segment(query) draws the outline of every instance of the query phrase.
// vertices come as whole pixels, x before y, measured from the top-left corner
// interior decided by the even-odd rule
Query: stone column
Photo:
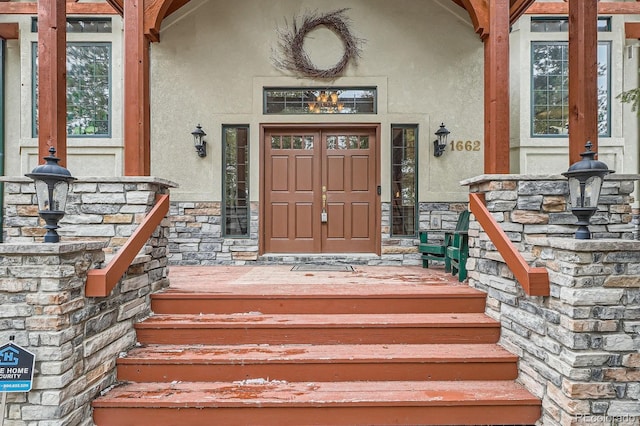
[[[615,240],[581,240],[562,238],[549,238],[535,241],[533,251],[538,263],[550,271],[551,296],[547,298],[520,298],[517,305],[505,305],[500,308],[505,320],[511,322],[510,331],[503,339],[507,345],[521,354],[521,378],[543,398],[544,424],[605,424],[638,425],[640,419],[640,242]]]
[[[633,240],[630,205],[637,175],[615,175],[605,181],[598,209],[591,229],[596,239],[579,241],[574,238],[576,218],[569,211],[567,180],[560,176],[506,175],[486,175],[466,180],[471,192],[484,193],[487,208],[530,266],[548,268],[551,294],[547,297],[527,296],[497,250],[477,221],[471,220],[469,230],[470,259],[467,264],[470,285],[487,293],[486,313],[501,323],[501,344],[519,357],[519,381],[543,402],[543,417],[541,421],[545,426],[568,425],[640,425],[640,242]]]

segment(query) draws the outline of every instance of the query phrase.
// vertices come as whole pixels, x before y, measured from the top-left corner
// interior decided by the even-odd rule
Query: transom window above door
[[[263,104],[264,114],[377,114],[377,89],[373,87],[330,87],[320,88],[263,88]]]

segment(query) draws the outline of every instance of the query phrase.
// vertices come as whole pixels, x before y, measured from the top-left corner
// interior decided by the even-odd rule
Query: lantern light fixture
[[[56,230],[59,228],[58,223],[64,216],[68,193],[69,185],[72,181],[76,180],[67,169],[58,164],[60,159],[55,156],[56,149],[52,146],[49,150],[49,156],[44,157],[45,163],[34,168],[32,172],[25,175],[34,180],[39,211],[38,212],[39,216],[46,222],[44,227],[47,231],[44,237],[44,243],[59,243],[59,236]]]
[[[434,157],[440,157],[445,152],[448,141],[448,136],[450,133],[446,128],[442,122],[440,126],[436,133],[437,139],[433,141],[434,147]]]
[[[207,135],[202,129],[199,123],[195,130],[191,132],[193,139],[194,146],[196,150],[199,157],[206,157],[207,153],[206,152],[206,141],[202,139]]]
[[[586,151],[580,154],[582,159],[570,166],[567,172],[561,173],[568,178],[570,196],[571,210],[578,220],[577,224],[578,228],[575,235],[575,239],[591,239],[591,234],[588,227],[591,218],[597,209],[600,193],[602,187],[604,176],[615,172],[609,169],[606,164],[595,159],[596,152],[591,151],[592,144],[589,140],[585,145]]]

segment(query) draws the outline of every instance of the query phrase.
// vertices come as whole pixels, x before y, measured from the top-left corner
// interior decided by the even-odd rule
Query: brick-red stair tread
[[[147,329],[169,328],[184,329],[221,328],[240,328],[245,329],[249,326],[254,329],[295,327],[316,328],[372,327],[417,327],[424,328],[461,327],[494,328],[500,326],[496,321],[482,313],[428,314],[415,313],[409,314],[341,314],[324,315],[320,314],[263,314],[250,312],[235,314],[180,314],[176,315],[166,314],[155,315],[136,325],[138,330]]]
[[[268,377],[291,381],[314,381],[447,380],[513,380],[517,378],[517,357],[495,344],[354,344],[303,345],[299,344],[277,345],[151,345],[134,349],[124,357],[118,359],[118,379],[124,381],[149,382],[193,381],[229,381],[242,380],[248,377]]]
[[[440,297],[447,297],[454,296],[464,298],[484,298],[487,294],[467,286],[446,284],[441,283],[433,284],[351,284],[347,283],[335,284],[295,284],[285,283],[276,285],[268,284],[234,284],[224,283],[218,284],[213,282],[204,290],[197,288],[190,289],[185,286],[176,288],[171,287],[164,291],[153,295],[154,298],[232,297],[245,296],[274,297],[301,298],[334,298],[348,296],[367,298],[372,297],[384,297],[407,298],[419,296]]]
[[[93,404],[94,408],[109,407],[173,407],[177,408],[198,407],[240,407],[307,406],[325,406],[329,405],[352,406],[449,406],[454,404],[458,406],[519,405],[539,406],[540,402],[521,386],[511,381],[442,381],[326,382],[285,382],[256,379],[238,382],[186,382],[165,384],[153,383],[131,383],[114,388],[106,395],[95,400]]]
[[[150,345],[133,349],[124,357],[118,359],[118,365],[135,364],[222,364],[253,363],[324,363],[329,362],[356,363],[365,361],[390,363],[413,362],[449,363],[460,362],[516,362],[517,357],[496,344],[400,344],[322,345],[293,345],[186,345],[182,346],[168,345]]]
[[[257,284],[238,285],[234,286],[212,284],[205,293],[185,290],[186,285],[179,290],[173,289],[152,296],[152,309],[157,313],[187,314],[192,313],[232,313],[254,311],[266,313],[313,313],[322,314],[347,313],[439,313],[464,312],[484,312],[486,294],[468,287],[445,285],[405,285],[401,284],[385,285],[378,284],[374,285],[310,285],[306,284],[277,286]]]

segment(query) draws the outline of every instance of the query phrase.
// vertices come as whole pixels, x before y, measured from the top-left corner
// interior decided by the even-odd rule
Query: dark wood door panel
[[[378,252],[379,202],[376,189],[378,168],[375,129],[359,129],[277,129],[265,131],[264,140],[265,177],[264,186],[264,248],[266,252],[302,253]],[[327,222],[320,221],[323,207],[327,214]]]

